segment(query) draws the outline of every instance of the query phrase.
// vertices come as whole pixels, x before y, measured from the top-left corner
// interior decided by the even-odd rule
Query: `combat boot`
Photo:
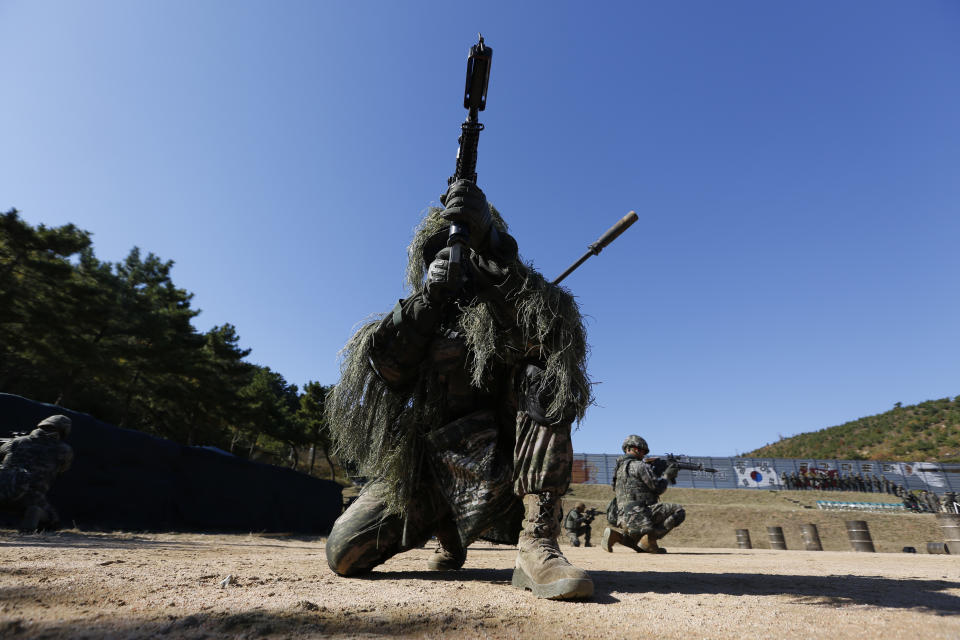
[[[442,522],[438,527],[435,533],[438,541],[438,545],[433,556],[427,561],[428,570],[435,571],[446,571],[459,570],[464,564],[467,553],[460,540],[458,531],[452,522]]]
[[[617,544],[621,544],[639,553],[644,551],[637,545],[636,540],[628,534],[623,532],[619,528],[606,527],[601,542],[601,546],[609,552],[612,552],[613,545]]]
[[[661,554],[667,553],[667,550],[658,546],[657,541],[658,538],[653,534],[649,533],[640,538],[638,551],[642,551],[646,553]]]
[[[621,543],[623,537],[620,531],[606,526],[602,536],[601,545],[607,552],[612,552],[612,548],[614,544]]]
[[[536,597],[552,599],[576,599],[593,597],[594,587],[592,580],[586,572],[569,563],[560,550],[557,542],[560,526],[560,502],[558,496],[550,491],[539,494],[529,494],[524,497],[525,514],[523,530],[520,535],[516,563],[512,579],[513,586],[531,590]]]
[[[428,560],[427,567],[429,571],[448,571],[457,570],[461,568],[465,562],[466,554],[457,554],[449,550],[445,549],[442,545],[438,545],[433,556]]]

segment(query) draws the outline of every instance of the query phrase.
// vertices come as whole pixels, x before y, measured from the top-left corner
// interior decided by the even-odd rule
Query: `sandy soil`
[[[597,595],[589,602],[541,601],[510,586],[515,549],[475,544],[463,570],[453,573],[424,572],[431,547],[400,554],[364,580],[339,578],[326,567],[322,539],[262,535],[110,534],[74,532],[26,536],[0,530],[0,638],[285,638],[397,636],[478,638],[551,637],[596,638],[652,637],[669,638],[795,638],[825,635],[831,639],[884,637],[937,639],[960,637],[960,556],[911,554],[678,548],[663,556],[640,555],[619,546],[612,555],[598,548],[565,548],[569,559],[592,572]]]

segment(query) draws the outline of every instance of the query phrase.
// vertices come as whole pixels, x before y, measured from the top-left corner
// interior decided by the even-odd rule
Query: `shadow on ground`
[[[840,606],[857,604],[889,608],[925,610],[942,615],[960,615],[960,597],[946,592],[951,589],[960,590],[960,582],[944,580],[928,580],[854,576],[766,575],[741,573],[645,572],[590,570],[595,586],[595,595],[592,601],[599,604],[620,602],[614,594],[655,592],[688,595],[703,595],[720,594],[738,596],[795,596],[800,603],[815,606]],[[403,571],[379,571],[352,580],[417,580],[454,583],[475,581],[509,585],[512,575],[511,569],[466,569],[455,572]]]
[[[36,547],[41,548],[48,547],[61,548],[66,547],[108,549],[139,548],[161,546],[177,546],[181,543],[172,543],[146,538],[136,534],[130,534],[106,533],[102,534],[92,533],[82,533],[63,531],[51,533],[27,534],[20,534],[3,530],[0,534],[0,547]]]
[[[361,577],[344,579],[369,580],[413,580],[456,583],[461,582],[482,582],[494,584],[504,583],[509,584],[513,573],[513,569],[495,569],[465,568],[454,572],[432,571],[387,571],[379,570]]]
[[[481,632],[488,623],[458,609],[447,613],[403,616],[399,612],[377,613],[365,608],[332,612],[311,602],[303,601],[290,611],[269,611],[258,609],[232,614],[217,613],[192,615],[179,618],[172,616],[162,620],[111,620],[64,624],[42,625],[19,619],[0,621],[0,637],[19,640],[88,640],[107,638],[130,640],[144,638],[206,639],[217,638],[255,638],[279,635],[283,637],[363,637],[429,634],[434,635],[457,630]],[[490,626],[502,627],[502,620],[489,621]]]
[[[359,603],[351,607],[328,609],[320,603],[301,601],[286,610],[253,609],[236,613],[202,613],[184,617],[168,616],[145,619],[118,618],[36,624],[23,619],[0,620],[0,638],[58,640],[108,637],[127,640],[137,638],[251,638],[279,635],[285,637],[387,637],[426,634],[481,634],[495,630],[502,635],[529,615],[528,608],[518,608],[514,616],[498,608],[472,607],[467,611],[453,606],[441,612],[407,612],[401,607]],[[602,606],[619,602],[619,594],[655,592],[687,595],[792,596],[794,604],[822,607],[839,607],[855,605],[918,610],[945,616],[960,615],[960,597],[945,592],[949,589],[960,589],[960,583],[946,580],[899,579],[853,576],[764,575],[729,573],[593,571],[597,596],[587,605]],[[377,571],[363,578],[343,578],[344,581],[387,581],[408,580],[459,583],[476,582],[509,586],[512,569],[466,569],[453,573],[410,571]],[[50,596],[43,588],[33,587],[16,595],[45,600]]]
[[[210,542],[203,539],[156,539],[137,533],[61,531],[35,534],[21,534],[11,531],[0,531],[0,547],[75,548],[106,549],[118,550],[152,548],[183,549],[209,546]],[[313,536],[279,535],[255,533],[246,534],[233,532],[225,535],[240,536],[249,535],[246,539],[216,541],[217,547],[260,547],[283,546],[289,549],[303,549],[315,551],[323,548],[324,538]],[[295,541],[314,546],[297,546],[276,544],[285,541]],[[200,532],[191,535],[205,535],[216,536],[221,534],[214,532]]]
[[[794,596],[802,603],[814,606],[842,606],[855,604],[891,608],[924,610],[943,615],[960,615],[960,597],[944,592],[949,589],[960,589],[960,582],[944,580],[929,580],[839,575],[831,576],[789,575],[767,575],[736,573],[652,572],[618,571],[590,571],[596,586],[595,602],[604,603],[617,602],[616,593],[674,593],[684,595],[701,595],[722,594],[738,596]]]

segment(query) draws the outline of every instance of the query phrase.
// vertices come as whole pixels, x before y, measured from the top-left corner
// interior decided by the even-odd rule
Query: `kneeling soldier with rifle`
[[[665,549],[658,546],[657,541],[685,520],[685,511],[681,505],[660,502],[659,497],[676,478],[682,464],[677,461],[643,460],[649,451],[646,441],[637,435],[630,435],[624,441],[622,447],[625,454],[618,459],[613,481],[615,496],[607,510],[607,518],[611,525],[604,530],[602,546],[610,553],[614,544],[619,543],[629,547],[638,552],[665,553]]]
[[[590,526],[599,511],[593,508],[587,510],[585,503],[581,502],[571,509],[564,520],[564,528],[568,536],[571,545],[575,547],[580,547],[579,536],[584,536],[584,547],[591,547],[591,530]]]

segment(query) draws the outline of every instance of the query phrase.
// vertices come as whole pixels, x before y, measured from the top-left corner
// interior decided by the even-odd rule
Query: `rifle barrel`
[[[599,255],[602,250],[610,244],[637,220],[638,216],[635,211],[631,211],[622,218],[602,235],[598,240],[590,245],[587,252],[552,282],[552,284],[558,284],[588,259],[591,255]]]

